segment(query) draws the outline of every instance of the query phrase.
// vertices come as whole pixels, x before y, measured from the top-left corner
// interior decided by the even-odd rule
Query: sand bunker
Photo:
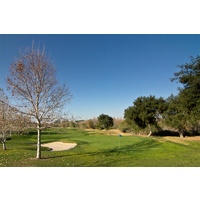
[[[74,143],[68,143],[58,142],[54,142],[52,143],[42,144],[41,146],[45,147],[49,147],[51,150],[52,151],[59,151],[68,150],[73,148],[78,144]]]

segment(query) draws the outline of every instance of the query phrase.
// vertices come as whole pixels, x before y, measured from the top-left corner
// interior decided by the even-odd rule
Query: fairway
[[[120,137],[117,135],[108,135],[96,132],[91,132],[78,129],[71,129],[57,128],[55,129],[48,129],[42,132],[42,144],[45,144],[53,142],[76,143],[77,145],[73,149],[62,151],[50,151],[50,148],[46,147],[42,147],[42,159],[35,159],[36,153],[36,147],[37,135],[35,131],[31,132],[27,135],[13,135],[11,139],[6,142],[7,147],[7,151],[0,150],[0,167],[17,167],[21,166],[26,167],[99,167],[174,167],[196,167],[200,166],[200,145],[199,141],[182,140],[176,137],[170,138],[170,140],[163,137],[148,137],[134,136],[132,135]]]

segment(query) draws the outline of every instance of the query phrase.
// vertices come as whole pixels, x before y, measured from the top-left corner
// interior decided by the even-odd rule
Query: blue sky
[[[143,35],[129,34],[122,35],[112,34],[106,35],[102,34],[88,35],[79,34],[73,35],[66,34],[58,35],[38,35],[25,34],[23,35],[0,35],[0,87],[5,88],[4,77],[9,74],[9,67],[11,62],[18,54],[19,50],[32,45],[33,39],[36,46],[41,46],[45,45],[46,52],[49,53],[57,69],[57,77],[61,83],[68,83],[73,97],[71,103],[66,105],[66,110],[75,117],[79,117],[79,119],[89,119],[98,116],[103,113],[115,117],[123,117],[124,111],[127,107],[132,105],[133,101],[140,96],[145,96],[154,95],[157,97],[167,97],[172,93],[176,95],[178,84],[169,82],[175,72],[179,71],[178,64],[183,64],[190,61],[190,56],[195,57],[200,54],[200,35],[159,35],[141,34]]]

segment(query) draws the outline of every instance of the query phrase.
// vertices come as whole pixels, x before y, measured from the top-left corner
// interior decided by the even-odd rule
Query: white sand
[[[78,144],[74,143],[68,143],[58,142],[55,142],[51,143],[43,144],[40,146],[47,147],[48,147],[52,149],[52,151],[59,151],[68,150],[73,148]]]

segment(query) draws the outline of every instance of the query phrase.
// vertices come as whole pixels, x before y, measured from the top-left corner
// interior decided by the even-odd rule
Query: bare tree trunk
[[[37,142],[37,154],[36,158],[39,159],[41,158],[41,136],[40,123],[38,123],[37,128],[38,133]]]
[[[6,150],[6,146],[4,138],[2,142],[3,146],[3,150]]]
[[[37,121],[37,130],[38,134],[37,141],[37,153],[36,158],[39,159],[41,158],[41,123],[43,119],[49,118],[54,116],[62,107],[67,102],[71,101],[71,96],[68,88],[66,88],[65,84],[62,85],[58,84],[58,80],[56,78],[56,73],[54,65],[47,55],[44,49],[41,52],[40,48],[36,49],[32,45],[32,49],[27,49],[19,55],[19,57],[15,59],[15,62],[11,63],[10,70],[10,75],[6,78],[10,92],[16,96],[20,102],[24,104],[23,108],[16,105],[16,111],[21,112],[22,116],[26,115],[34,117]],[[23,120],[19,118],[19,130],[23,131],[23,126],[21,127]],[[15,103],[18,104],[18,102]]]
[[[149,128],[150,134],[149,132],[148,136],[149,138],[152,134],[151,127],[149,123]]]
[[[181,131],[179,134],[182,139],[184,136],[184,135]]]
[[[182,138],[185,136],[186,130],[187,129],[179,129],[178,133],[179,131],[179,136]]]
[[[152,134],[152,131],[150,131],[150,134],[149,132],[148,136],[149,138]]]
[[[1,143],[2,141],[3,146],[3,150],[6,150],[6,143],[5,145],[6,139],[6,132],[3,131],[2,136]]]

